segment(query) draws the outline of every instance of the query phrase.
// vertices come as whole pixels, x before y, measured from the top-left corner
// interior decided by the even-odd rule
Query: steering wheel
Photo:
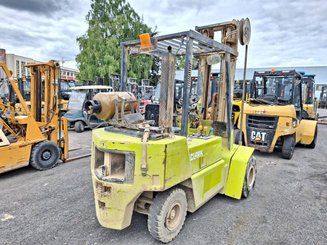
[[[190,105],[198,103],[199,99],[199,96],[195,95],[191,95],[190,98]]]

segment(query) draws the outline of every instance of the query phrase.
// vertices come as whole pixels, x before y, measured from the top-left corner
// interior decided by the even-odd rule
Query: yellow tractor
[[[317,107],[315,96],[315,79],[314,81],[315,75],[313,74],[306,74],[303,72],[301,72],[302,78],[303,76],[302,83],[302,92],[303,108],[304,110],[307,114],[307,119],[318,120],[318,116]]]
[[[273,69],[270,71],[258,72],[254,72],[254,76],[251,84],[249,99],[244,105],[243,120],[239,121],[238,127],[241,131],[236,132],[236,142],[240,141],[239,137],[243,137],[243,143],[256,149],[263,152],[273,152],[275,148],[280,149],[283,158],[291,159],[294,152],[295,145],[299,143],[307,146],[311,148],[315,148],[317,137],[317,121],[308,119],[308,114],[303,110],[302,95],[302,76],[294,70],[286,71],[276,71]]]
[[[156,239],[167,244],[181,232],[187,212],[194,212],[218,193],[237,199],[248,196],[254,186],[256,177],[256,161],[252,154],[255,149],[233,144],[232,95],[238,43],[248,44],[250,36],[250,24],[248,18],[199,27],[192,30],[155,37],[145,34],[140,35],[140,39],[121,43],[122,52],[121,69],[122,89],[126,86],[129,55],[154,55],[161,59],[160,105],[158,109],[159,127],[151,126],[153,121],[144,119],[134,108],[136,102],[126,94],[97,94],[92,101],[88,101],[85,105],[86,110],[104,120],[108,120],[110,126],[92,131],[92,148],[91,169],[97,219],[106,228],[121,230],[131,225],[133,211],[148,215],[148,231]],[[198,120],[199,124],[195,133],[190,133],[191,118],[189,118],[191,90],[191,70],[193,57],[199,59],[199,76],[203,89],[203,114]],[[181,128],[173,126],[175,68],[176,69],[176,56],[185,56]],[[212,111],[211,120],[207,120],[207,111],[209,104],[211,64],[221,63],[219,87],[219,96],[215,96],[218,100],[212,102],[216,105]],[[214,32],[220,32],[222,43],[214,40]]]
[[[27,65],[31,71],[31,82],[30,105],[28,106],[21,93],[18,87],[17,80],[12,78],[12,73],[5,64],[0,63],[0,66],[4,72],[10,83],[11,87],[9,96],[0,98],[0,173],[30,165],[36,169],[41,170],[45,170],[56,166],[59,158],[64,162],[68,156],[68,134],[67,121],[59,116],[59,108],[61,104],[58,82],[60,71],[59,63],[55,61],[48,61],[50,62],[31,64]],[[20,103],[24,111],[22,115],[18,115],[15,111],[15,102]]]

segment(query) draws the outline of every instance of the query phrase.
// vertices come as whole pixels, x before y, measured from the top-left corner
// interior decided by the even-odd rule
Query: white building
[[[13,71],[13,77],[16,78],[20,78],[24,76],[28,77],[32,74],[31,73],[29,68],[25,67],[26,64],[41,62],[30,58],[14,54],[6,54],[6,50],[4,49],[0,49],[0,62],[5,62],[8,68]],[[77,76],[80,72],[76,69],[74,69],[66,67],[61,67],[61,79],[66,80],[74,80],[74,81],[78,80]],[[4,76],[3,71],[0,71],[0,78],[4,78]]]
[[[78,81],[77,75],[79,74],[79,70],[71,68],[61,66],[61,79],[69,81],[72,80],[74,81]]]
[[[34,63],[39,62],[31,58],[26,57],[13,54],[6,54],[6,64],[9,69],[13,71],[13,77],[16,78],[20,78],[24,76],[30,76],[30,69],[24,66],[30,63]]]

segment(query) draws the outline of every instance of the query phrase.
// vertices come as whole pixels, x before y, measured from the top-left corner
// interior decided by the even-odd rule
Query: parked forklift
[[[234,84],[233,103],[232,112],[233,110],[233,117],[234,127],[237,128],[238,123],[240,116],[242,108],[243,90],[243,80],[236,80]],[[245,99],[246,101],[248,98],[248,94],[249,82],[247,79],[244,84],[246,86],[244,90],[246,92]]]
[[[31,85],[30,86],[31,80],[31,78],[25,76],[21,78],[18,78],[18,87],[25,101],[30,101]]]
[[[301,72],[302,78],[302,93],[303,109],[307,115],[307,119],[318,120],[317,103],[316,104],[315,93],[315,79],[314,81],[315,75],[313,74],[306,74],[303,72]]]
[[[138,93],[139,89],[138,88],[139,86],[136,78],[128,78],[127,86],[127,90],[126,88],[123,90],[118,90],[121,91],[127,91],[133,94],[136,98],[138,97]]]
[[[145,109],[147,105],[152,104],[152,102],[151,100],[154,94],[154,87],[146,84],[148,84],[148,83],[146,79],[142,79],[142,85],[139,85],[138,87],[138,91],[137,98],[140,99],[140,111],[143,115],[145,113]]]
[[[149,55],[158,56],[161,60],[161,71],[159,121],[159,127],[151,126],[152,122],[145,120],[133,107],[136,101],[125,99],[119,94],[110,101],[105,94],[97,94],[93,101],[86,102],[86,110],[104,120],[108,119],[109,127],[93,130],[91,168],[97,218],[101,225],[108,228],[120,230],[130,226],[133,211],[148,215],[148,228],[151,235],[159,241],[167,243],[174,239],[181,230],[188,212],[194,212],[218,193],[237,199],[248,196],[255,184],[256,170],[256,161],[252,154],[255,149],[233,144],[232,101],[233,82],[238,53],[237,49],[239,41],[247,46],[250,36],[250,23],[248,19],[241,19],[207,26],[197,27],[197,31],[191,30],[152,38],[148,33],[140,35],[140,39],[121,43],[122,52],[121,61],[121,75],[122,87],[126,87],[129,55]],[[211,58],[220,59],[221,70],[219,94],[212,120],[208,120],[205,112],[201,118],[198,130],[195,134],[189,132],[189,101],[191,89],[191,70],[193,57],[200,59],[201,84],[203,83],[203,99],[204,112],[208,109],[207,98],[210,93],[209,87],[211,70]],[[182,119],[181,128],[173,127],[174,88],[176,59],[179,55],[185,57]],[[221,43],[213,39],[216,32],[221,32]],[[114,119],[111,113],[115,113]]]
[[[5,64],[1,63],[0,66],[9,80],[11,86],[11,90],[8,98],[1,98],[0,103],[0,173],[30,165],[36,169],[41,170],[46,170],[54,167],[58,162],[59,158],[64,162],[68,157],[68,136],[67,121],[60,117],[60,112],[61,99],[59,95],[60,87],[58,82],[60,75],[60,70],[59,63],[55,61],[48,61],[50,62],[31,64],[27,65],[31,71],[30,107],[29,108],[18,87],[18,81],[12,78],[12,73]],[[24,111],[24,115],[16,115],[15,108],[16,98],[21,105]]]
[[[253,147],[257,150],[264,152],[273,152],[275,148],[280,149],[282,157],[286,159],[291,159],[294,152],[295,145],[299,143],[307,146],[311,148],[315,147],[317,139],[317,121],[308,119],[308,113],[303,109],[302,96],[302,75],[294,70],[284,71],[276,71],[273,69],[270,71],[258,72],[254,72],[254,76],[251,84],[251,90],[249,99],[244,105],[244,111],[242,123],[239,121],[238,127],[241,131],[236,132],[236,142],[241,136],[245,145]]]
[[[327,85],[320,85],[321,87],[321,91],[319,97],[319,103],[318,107],[321,109],[327,109]]]
[[[69,81],[60,79],[60,88],[61,106],[60,111],[61,115],[62,115],[67,112],[68,108],[68,102],[71,91],[70,88],[75,87],[76,85],[75,81]],[[26,103],[30,110],[30,104],[31,84],[31,78],[25,76],[21,78],[18,78],[18,87]],[[16,112],[20,115],[25,115],[25,111],[23,109],[22,105],[19,103],[15,103],[15,108]],[[44,86],[43,84],[40,86]]]

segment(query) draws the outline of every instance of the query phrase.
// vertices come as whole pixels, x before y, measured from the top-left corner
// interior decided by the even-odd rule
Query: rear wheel
[[[316,126],[314,137],[314,138],[311,144],[309,145],[306,146],[313,149],[314,148],[315,148],[317,140],[318,127]]]
[[[85,127],[84,123],[81,121],[76,121],[74,125],[74,128],[76,132],[80,132],[79,133],[84,131]]]
[[[31,154],[30,165],[34,168],[40,170],[45,170],[50,169],[56,166],[58,162],[60,153],[60,151],[58,147],[54,142],[48,141],[43,141],[33,146],[32,152]]]
[[[249,195],[250,191],[254,188],[256,179],[257,168],[256,167],[256,160],[254,156],[252,156],[249,161],[247,167],[243,185],[242,193],[242,197],[247,198]]]
[[[148,219],[148,229],[151,235],[156,239],[164,243],[167,243],[171,241],[178,235],[181,230],[184,223],[187,211],[187,201],[185,192],[182,189],[177,188],[170,190],[157,194],[151,206],[150,207]]]
[[[291,159],[294,153],[295,144],[295,140],[293,135],[288,135],[290,136],[285,136],[284,139],[282,147],[282,157],[285,159]]]

